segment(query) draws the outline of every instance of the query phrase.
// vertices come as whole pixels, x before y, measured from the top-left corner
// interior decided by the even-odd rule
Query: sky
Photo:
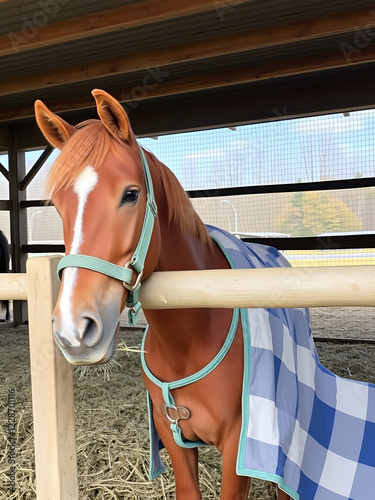
[[[367,177],[375,176],[375,110],[364,110],[346,114],[340,113],[329,115],[239,126],[234,129],[225,128],[168,135],[155,138],[141,138],[139,143],[151,151],[175,173],[186,190],[194,190],[263,184],[272,184],[305,181],[316,181],[326,178],[351,178],[359,175]],[[31,197],[42,197],[42,189],[45,175],[57,153],[54,153],[34,181],[35,186]],[[27,153],[27,169],[31,167],[41,153]],[[6,180],[0,177],[0,198],[7,198]],[[7,155],[0,155],[0,162],[7,168]]]
[[[341,113],[316,117],[270,122],[236,127],[234,131],[228,128],[162,136],[156,140],[147,138],[139,141],[175,172],[185,189],[202,189],[262,184],[268,184],[318,180],[329,177],[338,178],[352,178],[359,174],[366,177],[375,175],[375,149],[374,144],[375,122],[375,110],[352,112],[347,116]]]

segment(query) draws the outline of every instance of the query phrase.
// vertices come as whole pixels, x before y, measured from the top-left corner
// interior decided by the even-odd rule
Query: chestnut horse
[[[114,354],[119,333],[119,315],[126,305],[130,305],[132,314],[136,316],[139,306],[137,296],[140,283],[155,271],[222,269],[230,267],[219,246],[213,242],[183,189],[171,171],[148,152],[141,150],[132,131],[128,118],[121,105],[103,90],[93,90],[100,120],[90,120],[74,127],[53,113],[40,101],[36,102],[36,120],[46,139],[62,151],[51,170],[47,188],[63,222],[66,255],[61,266],[62,284],[53,316],[54,337],[67,360],[73,364],[96,364],[108,362]],[[176,442],[170,426],[174,422],[185,442],[199,442],[214,445],[223,456],[221,500],[247,499],[251,478],[236,475],[236,462],[241,425],[241,399],[244,361],[242,330],[239,321],[231,348],[215,369],[196,382],[173,390],[173,403],[166,409],[161,387],[144,374],[144,381],[152,402],[153,421],[159,435],[170,456],[175,475],[176,495],[178,500],[202,499],[198,481],[198,447],[181,447]],[[233,313],[230,309],[183,309],[179,310],[144,310],[149,327],[145,345],[145,360],[150,371],[160,381],[172,381],[189,377],[206,367],[222,348],[231,325]],[[279,490],[279,499],[290,499],[286,493]]]

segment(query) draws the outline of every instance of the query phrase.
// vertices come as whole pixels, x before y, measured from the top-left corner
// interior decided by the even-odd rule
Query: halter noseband
[[[157,209],[150,170],[146,158],[142,149],[140,147],[140,155],[145,176],[147,199],[146,209],[141,234],[136,248],[131,259],[122,267],[96,257],[79,254],[70,254],[63,257],[60,261],[58,265],[57,271],[59,279],[61,280],[62,271],[67,267],[78,267],[92,270],[119,280],[123,282],[124,287],[130,291],[126,304],[130,308],[128,314],[130,324],[135,325],[138,320],[138,314],[142,304],[138,300],[144,265],[150,242],[153,230],[154,222],[157,213]],[[131,281],[133,272],[132,267],[138,274],[135,283],[131,285]]]

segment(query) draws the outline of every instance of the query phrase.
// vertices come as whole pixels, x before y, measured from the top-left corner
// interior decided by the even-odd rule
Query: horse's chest
[[[176,407],[186,408],[189,412],[188,418],[182,417],[178,422],[183,438],[189,441],[200,440],[208,444],[218,445],[226,434],[236,428],[240,429],[241,421],[241,403],[243,372],[243,354],[242,339],[235,340],[231,349],[217,367],[203,378],[193,383],[175,389],[171,391]],[[163,410],[165,403],[161,389],[151,382],[148,377],[144,377],[145,384],[153,404],[153,416],[156,428],[163,442],[171,436],[170,420]],[[175,411],[171,411],[169,417],[180,416]]]

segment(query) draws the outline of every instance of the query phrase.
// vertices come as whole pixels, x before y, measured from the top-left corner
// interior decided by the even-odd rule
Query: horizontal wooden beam
[[[361,306],[375,307],[375,266],[340,266],[336,267],[291,268],[191,271],[153,273],[151,277],[141,286],[140,299],[143,309],[217,308],[273,308],[304,307]]]
[[[204,74],[197,74],[188,77],[172,79],[159,83],[153,88],[146,89],[141,86],[123,87],[119,90],[114,90],[110,93],[123,104],[129,104],[130,108],[136,106],[141,102],[147,100],[191,93],[199,91],[218,89],[282,78],[344,68],[348,66],[358,66],[375,61],[375,47],[374,44],[354,56],[349,64],[340,51],[321,55],[316,55],[257,64],[235,69],[226,70]],[[60,100],[48,101],[49,108],[56,113],[92,108],[94,103],[92,96],[88,93],[78,97]],[[34,116],[34,105],[0,110],[0,123],[9,120],[23,119]]]
[[[210,128],[263,122],[324,114],[373,108],[375,104],[374,84],[375,68],[357,66],[355,73],[350,66],[332,72],[327,72],[323,79],[321,73],[312,73],[308,76],[270,80],[266,85],[250,84],[214,91],[210,91],[166,99],[146,101],[131,110],[130,116],[133,129],[137,135],[141,137]],[[76,116],[75,124],[88,116],[89,110]]]
[[[160,48],[140,53],[129,54],[125,57],[119,56],[108,59],[77,64],[58,70],[39,72],[35,74],[24,75],[21,79],[14,77],[6,79],[0,82],[0,94],[4,96],[26,91],[35,90],[85,81],[117,75],[123,75],[141,71],[147,72],[152,68],[156,69],[160,82],[171,78],[170,69],[161,73],[162,67],[199,61],[209,58],[225,56],[252,51],[263,48],[271,48],[281,44],[296,43],[359,29],[361,27],[375,25],[375,19],[367,9],[358,11],[332,15],[322,18],[289,24],[237,34],[178,45],[174,47]],[[269,63],[263,71],[264,65],[258,65],[251,67],[260,72],[286,74],[283,68],[283,61]],[[333,66],[338,63],[323,60],[324,56],[315,56],[314,61],[307,66],[316,66],[315,70]],[[356,62],[369,60],[368,52],[372,49],[371,44],[365,50],[355,51],[352,58]],[[247,74],[245,67],[236,78],[246,82],[250,78],[259,80],[259,76],[255,72],[252,77]],[[341,65],[350,63],[338,45],[336,59],[341,59]],[[304,62],[305,58],[294,59],[296,65]],[[292,74],[299,69],[294,67]],[[274,65],[276,70],[271,70]],[[245,70],[246,76],[242,75]]]
[[[14,138],[11,127],[7,127],[5,128],[0,128],[0,152],[2,151],[6,151],[11,148],[13,147],[14,142]],[[0,110],[1,112],[1,108],[0,106]]]
[[[247,242],[263,244],[275,247],[279,250],[308,250],[315,250],[324,251],[329,249],[338,250],[373,248],[375,248],[375,233],[371,234],[364,234],[354,235],[305,237],[264,238],[256,237],[242,238],[243,241]],[[322,253],[322,258],[324,258],[324,253]]]
[[[312,74],[307,78],[303,76],[292,79],[280,79],[269,81],[267,85],[243,85],[213,92],[209,91],[176,97],[172,100],[165,99],[144,101],[132,109],[130,115],[133,129],[139,138],[170,133],[261,122],[322,114],[373,108],[375,104],[375,95],[373,91],[375,74],[375,67],[368,68],[359,66],[354,73],[350,67],[346,67],[332,73],[328,72],[323,80],[320,74]],[[32,122],[20,123],[17,128],[17,144],[20,149],[43,148],[48,144],[33,120]],[[96,110],[92,108],[70,113],[64,117],[71,123],[78,123],[89,118],[97,118]],[[0,130],[9,129],[6,124],[0,125]]]
[[[40,207],[46,206],[53,206],[53,204],[50,200],[46,199],[41,199],[43,200],[21,200],[20,203],[20,208]]]
[[[187,192],[190,198],[207,198],[257,194],[288,193],[294,192],[315,191],[342,190],[360,188],[375,187],[375,177],[361,177],[359,178],[337,179],[325,181],[305,182],[295,182],[279,184],[262,184],[247,186],[199,190],[188,190]],[[26,202],[22,202],[22,206]]]
[[[31,115],[31,120],[21,123],[14,124],[10,127],[6,123],[0,127],[0,135],[3,129],[11,128],[13,135],[13,142],[15,146],[16,144],[18,150],[25,151],[38,148],[41,149],[45,149],[48,145],[47,141],[41,132],[35,121],[35,115],[34,110]],[[33,108],[33,103],[30,103],[32,110]],[[10,118],[12,121],[14,123],[14,119]]]
[[[63,244],[24,244],[26,245],[22,245],[22,251],[25,253],[64,253],[65,251],[65,245]]]
[[[343,249],[352,249],[375,248],[375,234],[362,234],[360,235],[330,236],[310,237],[273,237],[262,237],[240,238],[244,241],[249,242],[269,245],[281,250],[325,250],[332,249],[336,250]],[[65,253],[65,248],[64,244],[26,244],[21,246],[24,253]]]
[[[0,300],[27,300],[27,277],[26,273],[2,273],[0,276]]]
[[[0,211],[8,211],[12,210],[13,206],[13,204],[11,200],[0,200]]]
[[[375,306],[375,266],[339,266],[333,267],[288,268],[191,271],[165,272],[156,272],[143,283],[140,294],[140,300],[144,309],[214,308],[232,308],[236,307],[247,308],[266,308],[356,306],[371,307]],[[1,274],[0,279],[0,299],[27,300],[27,274]],[[32,259],[33,265],[38,260]]]
[[[0,56],[7,55],[17,52],[29,51],[59,43],[63,43],[123,30],[140,26],[146,26],[153,23],[169,20],[213,10],[220,10],[220,6],[225,9],[226,3],[215,2],[209,0],[164,0],[145,0],[127,5],[63,21],[52,23],[39,27],[36,34],[32,38],[28,37],[22,32],[13,33],[0,37]],[[250,2],[252,0],[233,0],[233,4],[237,5]],[[227,7],[231,5],[229,1]]]

